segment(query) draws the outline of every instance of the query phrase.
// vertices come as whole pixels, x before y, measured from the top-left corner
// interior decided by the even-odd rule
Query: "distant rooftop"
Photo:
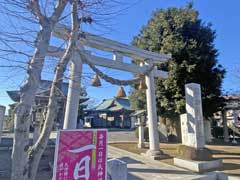
[[[133,111],[133,109],[131,107],[129,99],[126,97],[115,97],[108,99],[104,99],[98,106],[94,108],[94,110],[99,111],[118,111],[122,110]]]
[[[239,100],[240,102],[240,96],[236,95],[232,95],[230,96],[222,96],[224,100]]]
[[[46,80],[42,80],[41,79],[40,84],[37,90],[36,95],[37,96],[41,97],[45,96],[45,97],[49,95],[49,93],[51,86],[52,81]],[[7,93],[11,99],[15,102],[19,102],[20,100],[20,91],[18,90],[14,90],[12,91],[7,91]],[[62,95],[64,95],[66,98],[68,91],[68,83],[63,82],[61,87],[61,91]],[[88,100],[88,98],[84,97],[80,98],[83,99]]]
[[[240,96],[236,95],[233,95],[229,96],[222,96],[223,99],[225,103],[224,109],[229,109],[229,110],[233,109],[232,110],[236,109],[236,110],[238,109],[239,111],[240,107]]]

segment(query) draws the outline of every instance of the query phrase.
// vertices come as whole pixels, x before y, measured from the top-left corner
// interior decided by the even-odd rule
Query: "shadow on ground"
[[[127,157],[123,157],[118,159],[125,162],[128,164],[144,164],[140,161],[138,161],[134,159]]]
[[[169,174],[190,174],[186,171],[176,170],[172,170],[156,169],[146,169],[132,168],[128,168],[128,172],[139,172],[144,173],[142,172],[147,173],[154,173]]]

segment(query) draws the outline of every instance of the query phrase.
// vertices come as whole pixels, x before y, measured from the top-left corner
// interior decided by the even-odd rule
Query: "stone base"
[[[140,148],[140,149],[145,147],[145,144],[143,143],[138,143],[138,148]]]
[[[143,141],[142,143],[138,143],[137,145],[139,149],[145,148],[145,143]]]
[[[149,150],[145,153],[142,153],[140,154],[146,157],[150,158],[154,160],[159,160],[169,158],[169,156],[165,154],[160,150],[158,151]]]
[[[181,159],[189,160],[200,161],[206,161],[215,160],[212,157],[212,153],[210,149],[203,147],[205,148],[198,149],[184,145],[179,145],[177,148],[177,157]]]
[[[203,161],[183,160],[185,159],[174,158],[174,165],[191,170],[192,171],[201,173],[203,172],[207,172],[209,171],[218,169],[222,167],[222,160]]]

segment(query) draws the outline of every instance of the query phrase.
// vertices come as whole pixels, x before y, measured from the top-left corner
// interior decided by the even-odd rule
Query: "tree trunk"
[[[46,118],[43,129],[39,138],[37,142],[32,148],[29,152],[29,166],[31,167],[29,170],[29,179],[31,180],[35,180],[36,175],[37,173],[38,167],[41,157],[45,150],[47,146],[49,138],[50,135],[54,124],[54,119],[56,118],[58,101],[57,94],[59,92],[59,88],[62,82],[62,81],[66,67],[70,59],[73,55],[73,53],[75,46],[78,34],[79,24],[78,25],[77,10],[77,1],[73,1],[72,4],[72,31],[68,46],[66,52],[58,64],[55,71],[55,75],[52,83],[49,100]]]
[[[11,180],[27,180],[28,170],[28,155],[27,153],[29,145],[29,138],[30,116],[33,104],[35,103],[35,95],[41,78],[41,74],[45,57],[50,39],[51,34],[51,30],[50,26],[44,26],[38,34],[36,41],[37,45],[35,53],[30,62],[28,69],[28,76],[26,81],[24,85],[20,90],[21,95],[20,99],[20,103],[17,105],[16,110],[14,116],[14,138],[12,156],[12,173]]]
[[[27,7],[32,14],[39,22],[40,26],[40,30],[36,37],[35,46],[36,46],[34,55],[31,60],[28,68],[26,81],[24,85],[20,90],[20,102],[17,106],[14,115],[14,139],[12,155],[12,167],[11,180],[28,180],[28,174],[29,169],[28,160],[29,132],[30,122],[30,116],[32,108],[35,102],[35,96],[40,80],[44,62],[45,57],[48,47],[50,40],[52,30],[54,26],[58,21],[68,1],[66,0],[58,0],[55,7],[51,17],[47,18],[44,14],[41,13],[41,9],[39,7],[38,1],[34,1],[28,2]]]
[[[39,163],[42,155],[48,143],[48,140],[54,123],[54,119],[56,118],[58,102],[57,104],[57,97],[56,93],[58,90],[58,82],[59,84],[58,78],[60,74],[63,74],[61,68],[58,67],[56,72],[55,77],[52,84],[49,100],[48,106],[48,110],[46,118],[43,129],[39,138],[35,145],[34,145],[30,151],[29,156],[29,167],[30,165],[29,172],[29,178],[30,180],[34,180],[36,176],[38,168]]]

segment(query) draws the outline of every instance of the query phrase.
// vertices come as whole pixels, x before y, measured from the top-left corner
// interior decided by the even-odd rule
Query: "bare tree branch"
[[[35,15],[35,17],[39,20],[40,24],[44,24],[44,23],[46,20],[46,18],[42,13],[40,9],[39,2],[39,0],[28,0],[29,2],[27,6],[27,7],[30,11],[31,13]]]

